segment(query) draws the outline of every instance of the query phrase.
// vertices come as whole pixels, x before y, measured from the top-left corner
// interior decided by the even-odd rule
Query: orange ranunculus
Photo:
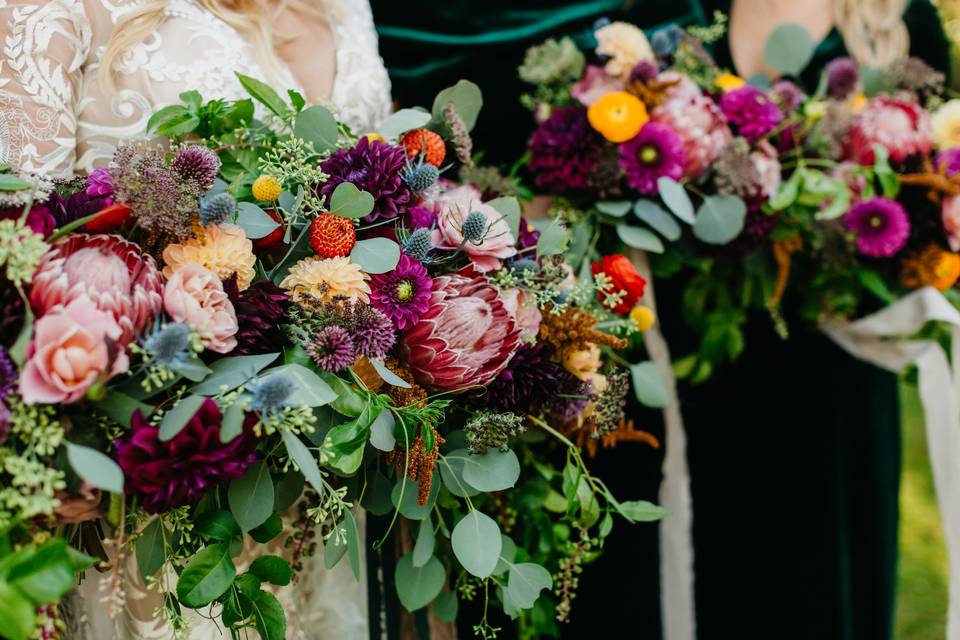
[[[960,255],[943,249],[936,245],[931,244],[924,249],[906,258],[902,264],[902,272],[901,277],[903,284],[909,288],[918,288],[926,286],[930,286],[942,291],[951,288],[960,278]]]
[[[597,296],[601,303],[616,314],[626,316],[635,306],[644,293],[646,281],[636,270],[631,261],[620,253],[603,257],[601,261],[593,263],[592,270],[595,277],[602,272],[604,276],[598,286]]]
[[[632,94],[622,91],[615,91],[606,94],[590,106],[588,110],[588,120],[592,127],[608,140],[615,143],[625,142],[635,137],[642,127],[649,119],[645,104]]]

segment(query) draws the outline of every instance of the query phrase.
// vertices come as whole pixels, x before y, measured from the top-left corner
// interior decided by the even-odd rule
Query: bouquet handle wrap
[[[960,640],[960,464],[960,329],[960,314],[937,289],[927,287],[916,291],[876,313],[851,323],[830,322],[822,324],[821,328],[827,336],[853,356],[894,372],[900,372],[911,364],[917,366],[919,391],[924,412],[930,461],[948,550],[950,575],[947,640]],[[951,359],[935,340],[908,340],[927,323],[934,321],[951,324]]]
[[[694,555],[692,537],[693,508],[690,487],[690,477],[686,453],[686,438],[669,348],[657,323],[644,334],[645,345],[651,360],[657,365],[672,400],[663,410],[665,430],[664,444],[665,454],[662,469],[663,477],[659,493],[660,504],[670,512],[660,523],[660,587],[663,640],[693,640],[696,636],[694,588]],[[644,301],[656,312],[656,305],[652,274],[644,251],[630,250],[630,257],[637,269],[648,282]]]

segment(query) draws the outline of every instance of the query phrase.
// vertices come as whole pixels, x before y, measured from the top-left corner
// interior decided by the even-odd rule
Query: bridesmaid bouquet
[[[52,182],[3,167],[0,173],[0,286],[3,290],[0,414],[0,634],[13,640],[54,633],[59,625],[56,602],[76,585],[76,572],[98,563],[108,575],[104,602],[113,617],[123,610],[128,584],[141,579],[157,596],[156,618],[187,634],[191,608],[215,618],[236,638],[252,627],[266,640],[287,635],[281,596],[316,552],[328,569],[344,560],[360,580],[363,545],[356,521],[361,507],[412,539],[392,571],[399,600],[410,612],[429,606],[437,618],[453,620],[459,601],[481,593],[511,615],[568,616],[580,563],[594,554],[617,514],[630,522],[659,519],[663,510],[644,501],[619,502],[586,467],[579,446],[632,426],[623,419],[628,373],[598,347],[624,347],[641,326],[626,316],[643,295],[644,281],[621,256],[605,256],[577,277],[563,258],[569,231],[559,220],[535,228],[523,219],[516,198],[449,177],[455,166],[474,174],[470,134],[482,100],[475,85],[463,81],[438,95],[432,110],[399,110],[378,131],[357,136],[324,107],[310,106],[294,91],[285,98],[254,78],[239,76],[252,99],[205,101],[193,90],[154,115],[148,126],[166,143],[132,143],[118,149],[110,166],[80,180]],[[517,523],[508,498],[539,514],[536,523]],[[475,628],[486,638],[496,633],[484,615]],[[546,443],[557,442],[565,453],[554,457]]]
[[[829,63],[817,87],[806,89],[788,78],[770,85],[763,77],[746,81],[717,66],[707,50],[724,33],[725,21],[721,14],[713,26],[685,30],[672,26],[647,36],[635,26],[623,23],[604,24],[593,33],[594,50],[585,55],[570,39],[552,40],[530,50],[518,73],[536,88],[524,98],[540,124],[530,140],[526,162],[538,189],[558,196],[556,214],[571,221],[573,236],[587,239],[568,257],[575,265],[618,243],[650,253],[655,275],[666,278],[682,273],[684,316],[699,338],[698,352],[675,363],[678,375],[701,381],[720,363],[736,358],[744,347],[743,326],[751,309],[768,310],[778,331],[786,338],[788,317],[816,323],[852,318],[897,300],[916,288],[936,287],[957,303],[955,284],[960,273],[960,101],[944,101],[943,76],[916,58],[904,60],[884,72],[859,68],[850,58]],[[786,78],[797,77],[813,55],[813,41],[802,27],[786,23],[774,31],[765,47],[766,61]]]

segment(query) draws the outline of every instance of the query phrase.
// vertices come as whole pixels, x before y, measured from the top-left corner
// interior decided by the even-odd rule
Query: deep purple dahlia
[[[659,190],[657,182],[660,177],[667,177],[677,181],[683,176],[685,159],[683,141],[675,131],[667,125],[651,121],[646,123],[635,137],[619,146],[620,159],[619,163],[624,170],[627,183],[632,188],[645,195],[656,195]]]
[[[908,215],[900,203],[894,200],[880,197],[876,197],[869,200],[857,203],[848,210],[843,219],[846,226],[856,234],[857,249],[864,255],[880,258],[890,257],[899,252],[906,243],[910,232],[910,223]]]
[[[429,307],[432,293],[432,281],[425,267],[415,259],[407,255],[402,255],[396,267],[388,273],[371,275],[371,284],[370,304],[391,320],[398,330],[404,331],[414,326]]]
[[[411,199],[411,192],[402,178],[402,173],[407,160],[406,151],[401,147],[363,137],[353,148],[339,150],[321,164],[321,169],[330,177],[320,188],[320,193],[329,200],[335,188],[341,183],[348,182],[369,193],[374,197],[374,207],[372,212],[363,219],[369,223],[380,218],[394,218],[405,210]]]
[[[54,216],[46,206],[32,206],[27,216],[26,225],[30,229],[35,233],[47,238],[58,225]],[[0,209],[0,219],[10,219],[17,220],[22,216],[23,208],[18,206],[4,209]]]
[[[518,251],[532,247],[535,247],[540,236],[540,231],[530,224],[525,217],[521,216],[520,223],[518,229],[517,247]],[[528,252],[529,257],[536,255]]]
[[[550,358],[552,350],[546,342],[535,344],[522,344],[502,372],[490,383],[485,391],[477,396],[477,400],[490,409],[497,411],[510,411],[520,414],[527,412],[535,405],[540,408],[555,394],[564,376],[572,376],[559,364]]]
[[[783,114],[780,109],[767,94],[756,87],[749,85],[744,86],[724,93],[720,101],[720,107],[725,117],[736,126],[740,135],[752,142],[773,131],[783,118]]]
[[[556,108],[532,135],[528,148],[531,157],[529,167],[534,174],[536,186],[555,191],[564,191],[570,189],[584,189],[588,187],[590,175],[597,165],[599,152],[603,142],[589,124],[584,108],[577,106]]]
[[[256,442],[251,430],[258,419],[253,413],[245,416],[243,432],[227,443],[221,442],[220,435],[222,415],[215,401],[207,398],[180,432],[168,441],[160,441],[158,427],[151,425],[138,409],[132,415],[130,433],[117,441],[117,460],[126,477],[126,491],[139,497],[143,508],[150,513],[161,513],[180,506],[194,504],[212,487],[242,476],[257,456],[254,452]]]

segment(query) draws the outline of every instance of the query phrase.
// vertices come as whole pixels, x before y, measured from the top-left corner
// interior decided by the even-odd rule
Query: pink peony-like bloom
[[[685,175],[694,178],[702,176],[719,156],[732,137],[732,133],[718,105],[708,97],[702,94],[697,86],[688,78],[674,72],[666,72],[659,76],[659,80],[676,82],[666,91],[666,100],[654,109],[650,115],[653,121],[668,125],[680,136],[684,144]]]
[[[528,291],[514,287],[500,291],[500,298],[518,327],[521,340],[528,340],[537,337],[542,319],[542,313]]]
[[[943,199],[941,211],[942,217],[942,221],[950,248],[955,252],[960,251],[960,196],[954,195]]]
[[[464,390],[469,387],[488,384],[506,367],[519,345],[519,330],[497,291],[483,275],[447,274],[434,279],[430,307],[413,328],[404,334],[401,341],[411,370],[417,382],[434,389],[452,391]]]
[[[499,268],[501,260],[516,255],[515,240],[508,224],[500,212],[491,206],[482,202],[480,192],[471,185],[464,185],[443,193],[429,203],[437,214],[438,226],[432,233],[432,241],[435,247],[455,250],[460,249],[466,253],[479,271],[484,272]],[[483,216],[485,233],[481,241],[464,240],[463,223],[472,212],[477,212]]]
[[[239,329],[235,310],[219,278],[214,272],[199,265],[189,264],[181,266],[170,278],[164,290],[163,303],[164,309],[173,321],[185,323],[198,333],[204,346],[208,349],[220,353],[228,353],[236,347],[237,343],[235,336]]]
[[[162,278],[152,257],[144,252],[135,244],[117,235],[97,235],[75,234],[55,244],[47,253],[38,267],[31,285],[30,298],[31,305],[39,317],[58,306],[65,305],[80,296],[88,296],[98,308],[111,314],[123,330],[118,341],[124,346],[150,324],[160,311],[162,299]]]
[[[80,295],[64,306],[53,309],[35,322],[33,339],[28,348],[26,361],[20,381],[20,393],[25,403],[71,403],[83,398],[89,388],[96,382],[127,371],[129,364],[128,357],[124,350],[116,348],[122,333],[121,327],[110,313],[102,310],[86,295]]]
[[[619,91],[623,89],[623,80],[608,75],[602,66],[587,65],[583,77],[570,88],[571,96],[585,106],[588,107],[605,95],[613,91]]]
[[[887,149],[891,160],[901,162],[913,155],[929,153],[933,145],[929,115],[921,105],[903,98],[881,95],[871,99],[866,106],[858,115],[848,130],[845,141],[845,151],[846,157],[862,165],[872,165],[875,159],[874,146],[879,145]]]

